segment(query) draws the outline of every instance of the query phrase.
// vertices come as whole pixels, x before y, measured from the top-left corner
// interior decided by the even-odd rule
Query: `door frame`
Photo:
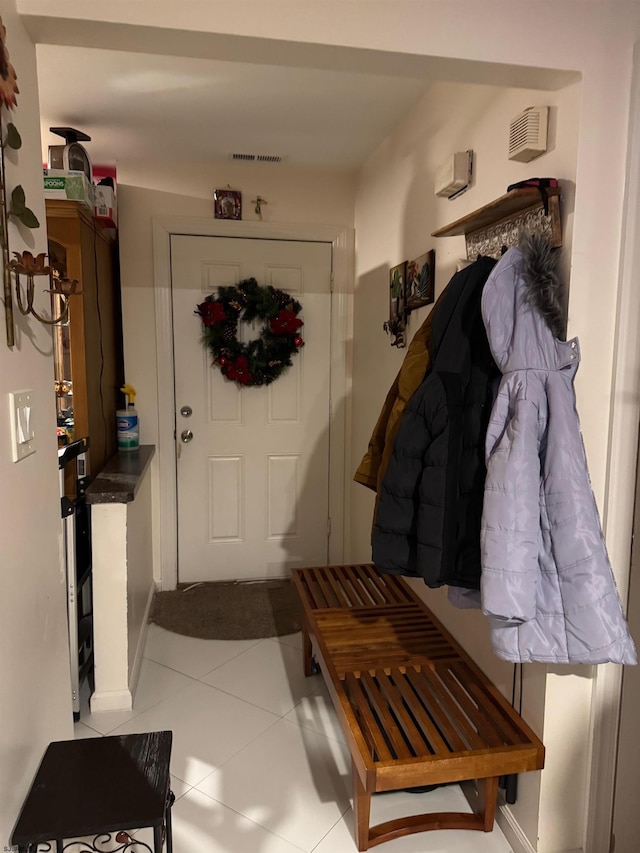
[[[349,529],[349,503],[346,497],[347,480],[346,473],[352,467],[349,440],[351,417],[351,351],[347,344],[353,337],[353,279],[355,244],[355,229],[339,225],[296,224],[234,221],[162,216],[152,218],[153,238],[156,349],[157,356],[158,428],[160,585],[163,590],[176,589],[178,576],[177,555],[177,466],[171,282],[171,239],[172,235],[225,237],[322,242],[330,243],[332,248],[332,278],[330,368],[330,397],[331,403],[329,425],[330,458],[329,473],[329,509],[332,522],[329,540],[329,562],[336,564],[343,562]]]
[[[630,572],[640,413],[640,340],[637,333],[637,323],[640,316],[640,290],[636,282],[640,263],[640,102],[640,43],[636,43],[633,56],[623,217],[612,392],[612,405],[603,524],[607,540],[611,544],[610,555],[623,605],[627,602]],[[601,853],[610,849],[622,690],[623,666],[609,664],[595,667],[591,714],[589,787],[587,797],[587,820],[584,853]]]

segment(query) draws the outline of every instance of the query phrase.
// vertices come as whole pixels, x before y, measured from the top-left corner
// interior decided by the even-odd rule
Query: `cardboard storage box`
[[[93,214],[94,208],[94,188],[87,178],[84,172],[78,171],[51,169],[44,169],[44,192],[45,198],[79,201],[87,205]]]
[[[95,218],[105,226],[111,228],[117,228],[117,201],[114,189],[108,186],[100,185],[94,186],[95,196]]]

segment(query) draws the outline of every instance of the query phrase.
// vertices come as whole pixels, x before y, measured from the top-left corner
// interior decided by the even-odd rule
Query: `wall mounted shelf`
[[[546,190],[548,201],[548,211],[546,215],[540,191],[536,188],[525,188],[513,190],[473,212],[433,232],[434,237],[465,235],[467,255],[468,259],[475,259],[479,254],[499,258],[502,253],[503,247],[517,246],[522,228],[531,228],[548,234],[553,247],[562,246],[562,233],[559,201],[561,188],[550,188]]]

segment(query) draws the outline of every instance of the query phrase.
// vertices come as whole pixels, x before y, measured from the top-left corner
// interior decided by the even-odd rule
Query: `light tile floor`
[[[348,751],[321,677],[303,678],[300,635],[255,641],[207,641],[183,637],[150,625],[133,711],[91,714],[86,696],[75,732],[78,737],[172,729],[172,788],[177,798],[173,810],[174,853],[354,853],[353,818],[350,802],[350,767]],[[512,853],[509,845],[497,826],[491,834],[450,830],[418,834],[387,843],[379,849],[385,853]],[[372,823],[419,811],[468,810],[459,787],[451,786],[425,794],[395,793],[374,796]],[[143,829],[135,836],[150,843],[152,834]]]

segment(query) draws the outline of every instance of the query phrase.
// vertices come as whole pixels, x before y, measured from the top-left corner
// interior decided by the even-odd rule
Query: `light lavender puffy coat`
[[[598,512],[590,482],[575,401],[574,379],[580,359],[579,340],[558,340],[563,324],[551,251],[541,239],[529,238],[526,247],[509,249],[491,273],[483,291],[482,312],[492,353],[503,375],[491,415],[486,442],[487,470],[481,536],[481,608],[491,619],[492,644],[496,655],[511,662],[585,663],[637,663],[636,652],[626,624],[603,537]]]

